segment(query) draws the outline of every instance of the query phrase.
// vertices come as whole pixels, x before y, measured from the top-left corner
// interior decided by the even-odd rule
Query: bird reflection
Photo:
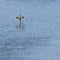
[[[24,30],[24,25],[21,21],[20,23],[16,25],[16,29]]]

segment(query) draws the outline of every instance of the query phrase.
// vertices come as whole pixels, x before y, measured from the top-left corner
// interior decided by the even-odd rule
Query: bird
[[[16,20],[19,20],[19,17],[16,17]]]
[[[23,16],[19,16],[21,17],[16,17],[16,20],[24,20],[26,18]]]

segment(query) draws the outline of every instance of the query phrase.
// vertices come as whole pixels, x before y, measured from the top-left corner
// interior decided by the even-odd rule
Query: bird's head
[[[16,17],[16,20],[19,20],[19,17]]]

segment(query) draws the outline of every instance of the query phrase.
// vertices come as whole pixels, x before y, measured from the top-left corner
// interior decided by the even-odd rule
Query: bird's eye
[[[19,17],[16,17],[16,19],[19,19]]]
[[[24,19],[24,16],[21,17]]]

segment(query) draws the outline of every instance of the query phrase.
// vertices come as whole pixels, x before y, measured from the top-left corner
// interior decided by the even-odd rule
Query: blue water
[[[60,60],[60,1],[58,0],[31,0],[33,1],[29,0],[0,0],[0,60]],[[19,21],[16,20],[16,16],[20,16],[21,13],[24,17],[25,15],[25,20],[22,21],[20,25]]]

